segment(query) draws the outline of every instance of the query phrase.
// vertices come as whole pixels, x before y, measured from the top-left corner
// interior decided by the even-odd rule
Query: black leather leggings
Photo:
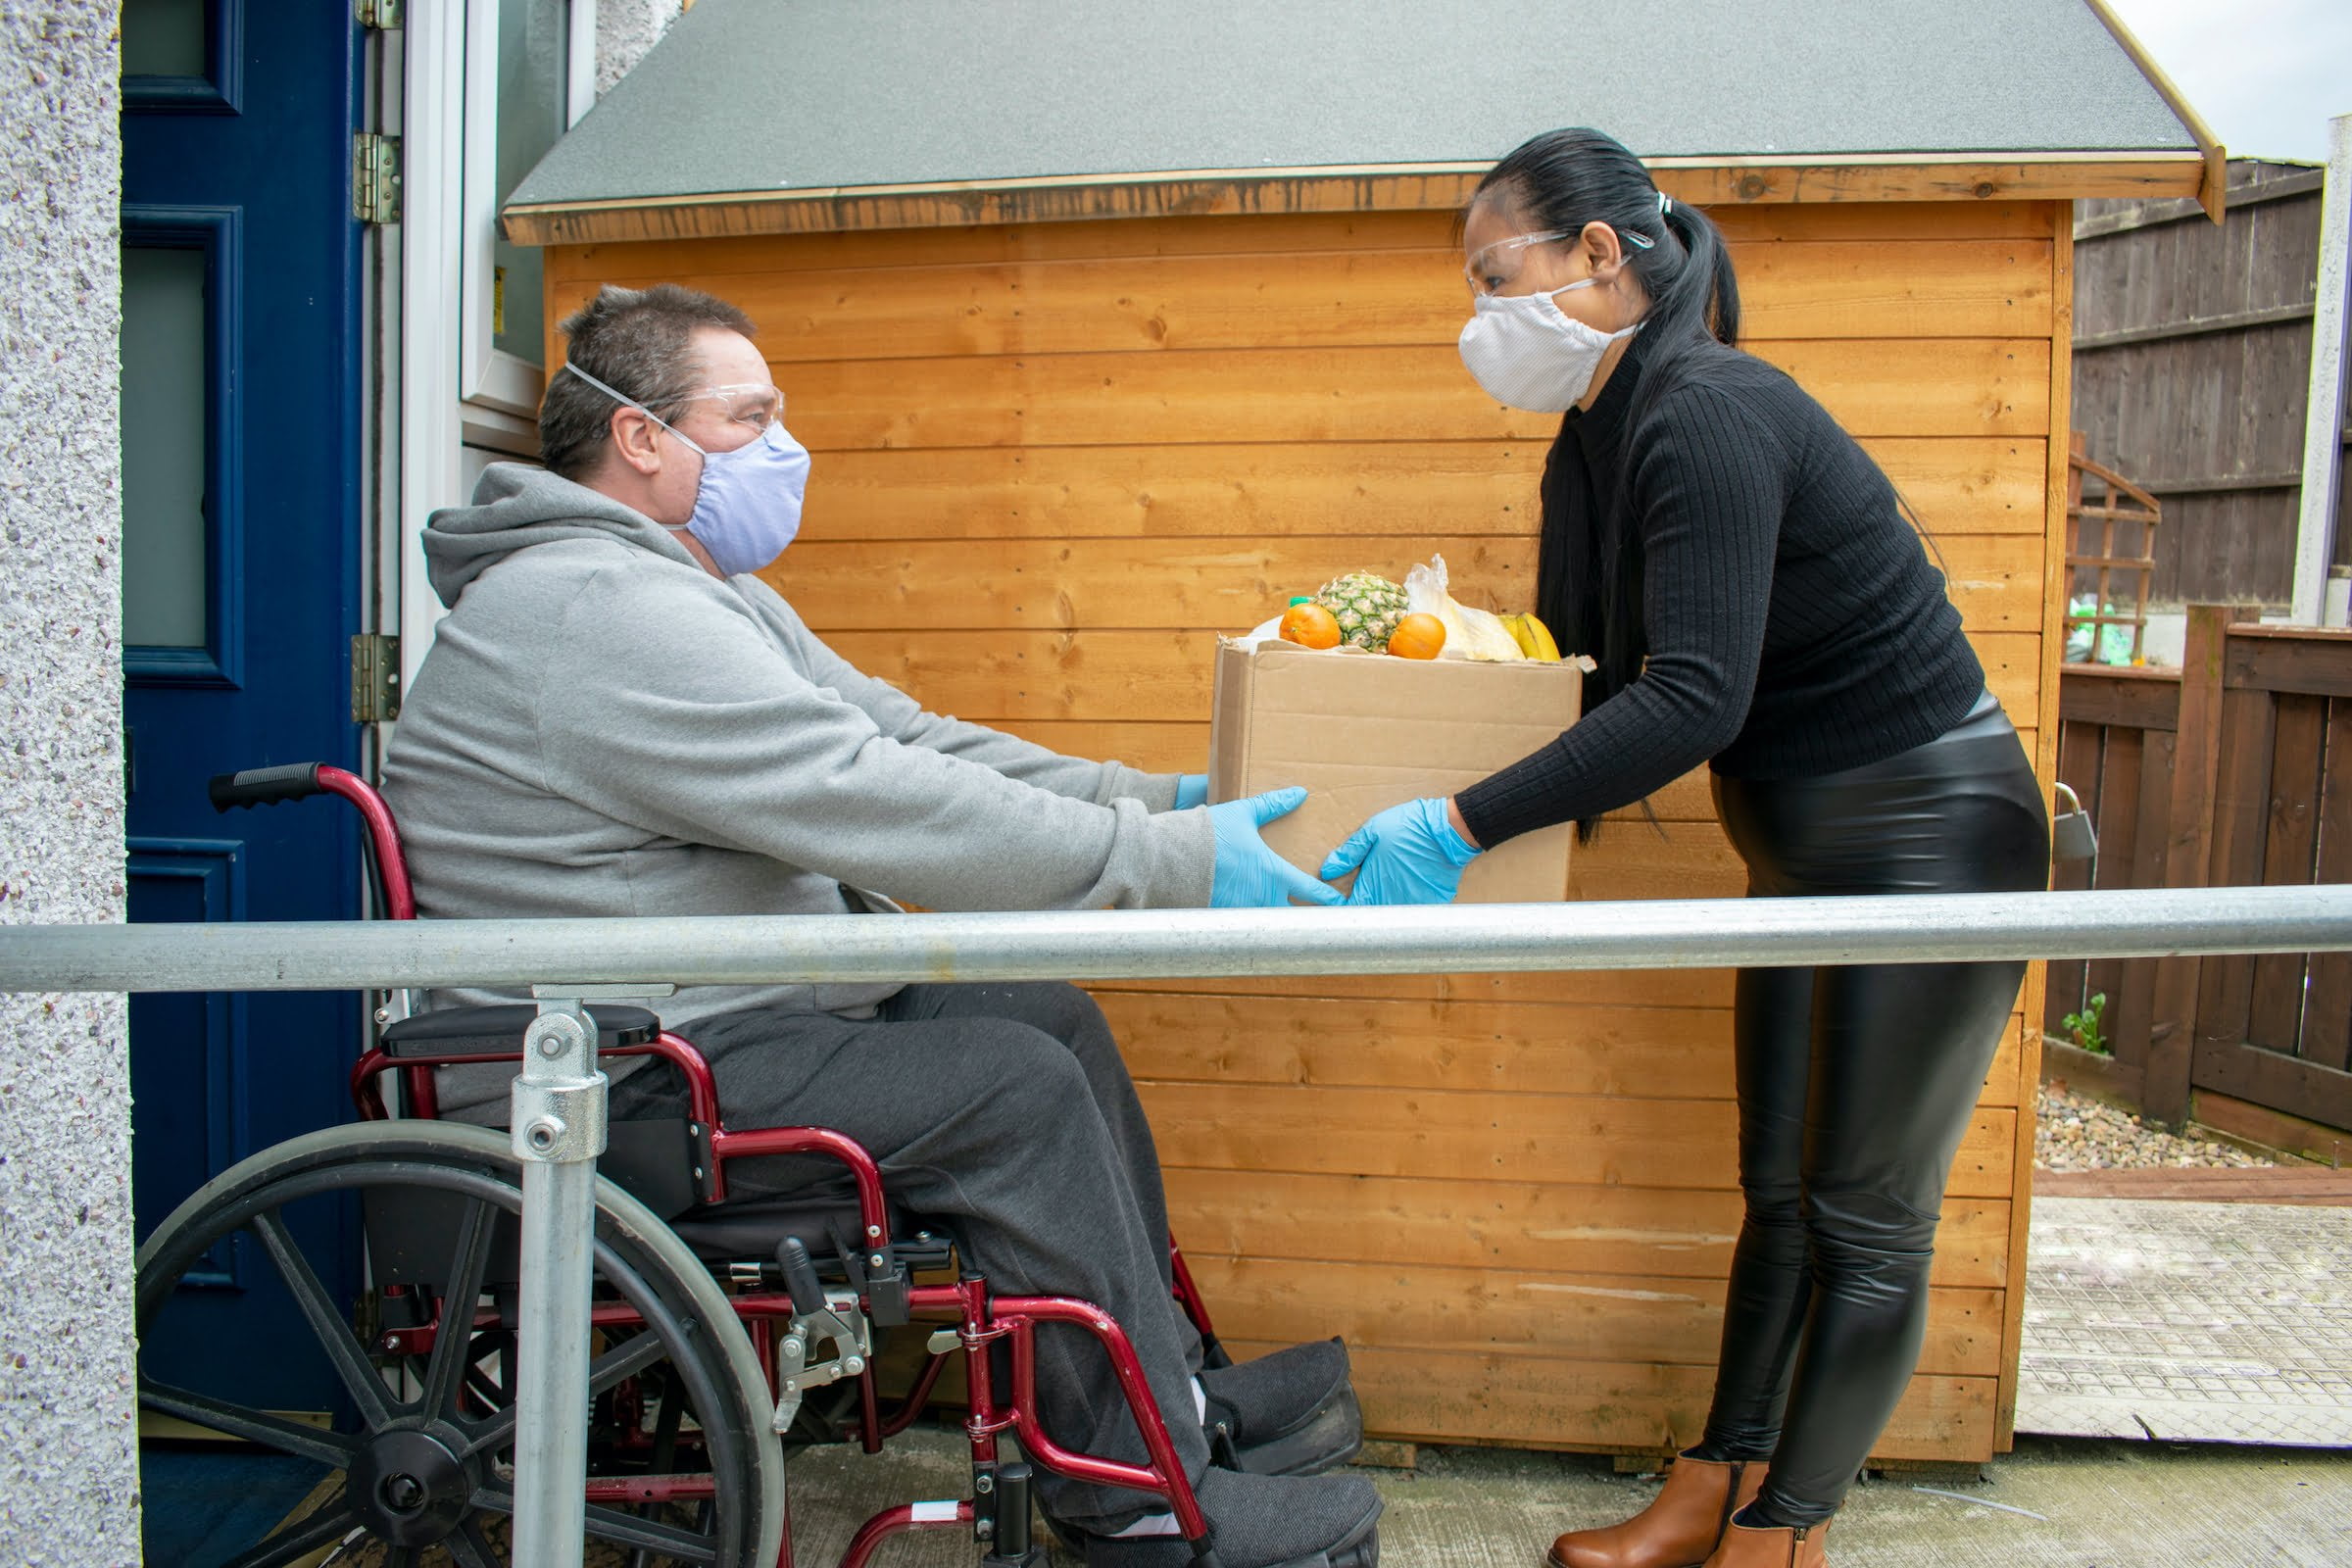
[[[2025,964],[2000,962],[1741,970],[1738,980],[1735,1023],[1744,1219],[1732,1265],[1717,1383],[1700,1457],[1770,1459],[1769,1479],[1751,1522],[1805,1526],[1833,1514],[1903,1394],[1924,1341],[1933,1244],[1947,1175],[2019,990]],[[2040,792],[2015,730],[1989,693],[1945,735],[1883,762],[1832,775],[1786,781],[1715,780],[1717,812],[1749,869],[1751,897],[2036,890],[2048,883],[2048,822]]]

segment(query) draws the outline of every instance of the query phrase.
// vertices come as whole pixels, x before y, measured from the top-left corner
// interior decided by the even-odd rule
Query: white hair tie
[[[1658,210],[1661,217],[1670,216],[1673,209],[1673,205],[1670,198],[1661,190],[1658,194]]]

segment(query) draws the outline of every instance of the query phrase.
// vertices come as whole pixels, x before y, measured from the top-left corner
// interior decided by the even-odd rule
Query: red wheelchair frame
[[[970,1409],[963,1425],[974,1468],[974,1496],[957,1501],[952,1519],[908,1503],[882,1510],[864,1523],[841,1559],[841,1568],[864,1568],[881,1542],[902,1531],[957,1527],[974,1530],[991,1563],[1031,1563],[1026,1485],[999,1486],[999,1436],[1009,1432],[1037,1464],[1075,1480],[1149,1493],[1164,1499],[1200,1563],[1214,1565],[1209,1532],[1129,1339],[1111,1315],[1091,1302],[1067,1298],[997,1296],[980,1277],[967,1276],[950,1285],[902,1284],[905,1312],[954,1321],[967,1380]],[[889,1213],[879,1169],[862,1146],[821,1126],[732,1130],[725,1126],[709,1064],[689,1042],[663,1030],[647,1043],[604,1048],[600,1055],[659,1055],[682,1073],[696,1133],[708,1129],[709,1167],[696,1172],[705,1201],[725,1197],[725,1166],[732,1159],[784,1154],[820,1154],[841,1162],[855,1183],[862,1250],[878,1261],[894,1258]],[[1038,1414],[1033,1332],[1040,1323],[1066,1323],[1092,1332],[1106,1352],[1142,1436],[1149,1462],[1139,1465],[1064,1449],[1044,1431]],[[222,804],[256,804],[322,791],[349,801],[363,815],[386,916],[397,921],[416,918],[416,904],[392,812],[375,789],[344,769],[266,769],[277,791]],[[437,1117],[434,1067],[521,1060],[520,1041],[514,1053],[438,1054],[369,1049],[352,1069],[352,1096],[363,1119],[388,1118],[379,1079],[398,1072],[411,1116]],[[900,1407],[884,1417],[872,1366],[857,1373],[858,1411],[853,1434],[869,1454],[913,1423],[933,1391],[949,1352],[933,1351]],[[730,1297],[774,1396],[779,1391],[778,1344],[798,1310],[789,1293],[761,1289]],[[707,1500],[716,1492],[714,1477],[591,1478],[586,1500],[611,1504]],[[1170,1242],[1174,1294],[1212,1355],[1220,1354],[1209,1317],[1181,1253]],[[409,1355],[428,1350],[448,1302],[436,1299],[422,1324],[384,1329],[375,1342],[379,1352]],[[643,1319],[624,1302],[599,1302],[591,1314],[597,1328],[643,1327]],[[1002,1341],[1009,1353],[1009,1390],[999,1390],[991,1349]],[[776,1568],[794,1568],[789,1509]],[[860,1289],[858,1310],[873,1316],[873,1298]]]

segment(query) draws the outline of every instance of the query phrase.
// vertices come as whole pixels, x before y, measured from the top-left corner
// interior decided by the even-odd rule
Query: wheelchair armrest
[[[525,1031],[538,1011],[530,1003],[440,1009],[416,1015],[387,1026],[379,1037],[385,1055],[400,1060],[520,1055]],[[597,1004],[586,1009],[598,1026],[600,1051],[654,1042],[662,1030],[658,1016],[647,1008],[621,1004]]]

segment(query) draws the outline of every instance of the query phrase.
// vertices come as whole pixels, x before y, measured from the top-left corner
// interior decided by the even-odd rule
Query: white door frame
[[[404,692],[422,659],[443,610],[427,579],[421,537],[431,512],[466,500],[469,450],[529,461],[537,454],[535,416],[545,379],[542,368],[497,349],[493,342],[498,0],[410,0],[407,15],[402,161],[402,233],[398,593],[384,598],[397,606]],[[569,0],[566,123],[575,123],[594,102],[597,0]]]

